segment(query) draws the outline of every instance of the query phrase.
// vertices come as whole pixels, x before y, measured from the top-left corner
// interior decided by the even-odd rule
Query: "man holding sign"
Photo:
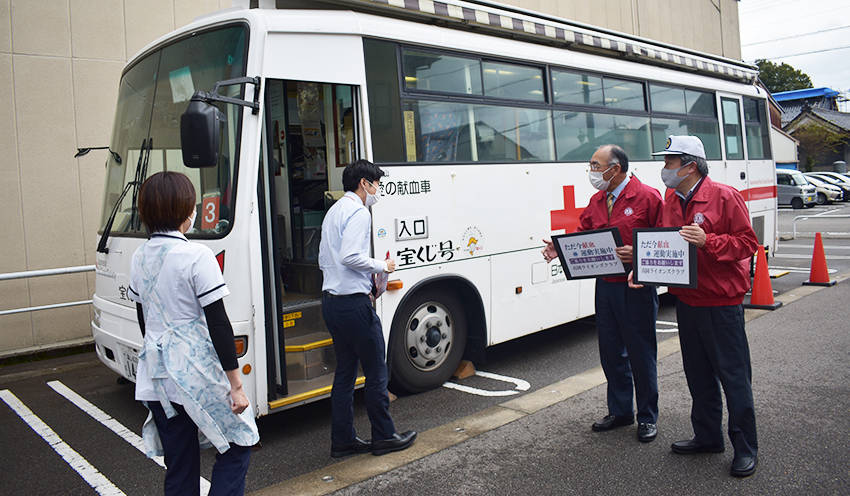
[[[630,289],[627,283],[627,277],[598,277],[596,283],[595,306],[601,364],[608,382],[607,397],[608,415],[591,425],[594,431],[605,431],[635,423],[632,390],[637,404],[638,438],[641,442],[653,441],[657,435],[658,400],[657,377],[657,347],[655,325],[659,299],[654,287]],[[575,231],[586,231],[613,227],[617,227],[625,245],[616,249],[617,255],[624,264],[632,263],[632,230],[636,228],[659,227],[662,201],[658,191],[641,183],[635,176],[628,177],[628,157],[621,147],[614,145],[603,145],[591,157],[589,178],[591,183],[599,192],[593,195],[580,217],[580,227]],[[543,254],[548,263],[558,257],[551,240],[545,240]]]
[[[708,167],[702,142],[696,136],[669,136],[665,150],[653,155],[664,155],[665,165],[662,171],[662,181],[674,192],[666,198],[662,218],[664,227],[681,227],[680,234],[687,241],[697,247],[697,288],[670,287],[670,292],[677,297],[677,314],[684,369],[693,401],[691,418],[695,436],[691,440],[673,442],[671,449],[680,454],[723,451],[721,383],[726,396],[729,419],[728,433],[735,452],[731,470],[732,476],[745,477],[755,473],[757,462],[757,444],[749,349],[744,327],[743,297],[750,287],[748,264],[758,244],[743,197],[731,187],[713,182],[708,176]]]

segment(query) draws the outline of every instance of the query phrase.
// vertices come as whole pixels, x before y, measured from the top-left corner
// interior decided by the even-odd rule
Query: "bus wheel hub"
[[[422,371],[430,371],[438,368],[448,356],[453,337],[451,317],[445,307],[439,303],[434,301],[421,304],[408,320],[407,331],[405,338],[408,360],[416,368]]]
[[[426,343],[429,347],[433,348],[437,346],[441,339],[441,334],[436,327],[430,327],[426,333]]]

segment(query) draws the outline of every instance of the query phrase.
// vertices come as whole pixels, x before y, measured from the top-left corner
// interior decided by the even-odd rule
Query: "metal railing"
[[[796,224],[798,220],[808,220],[811,218],[822,218],[826,219],[841,218],[850,218],[850,215],[840,215],[828,216],[827,214],[835,210],[829,210],[818,214],[811,215],[807,215],[795,216],[793,223],[793,234],[791,239],[796,239],[797,232],[796,228]]]
[[[0,281],[20,279],[26,279],[36,277],[59,275],[95,271],[95,265],[83,266],[38,270],[0,274]],[[92,300],[79,301],[39,306],[0,311],[0,316],[42,310],[70,307],[91,304]]]

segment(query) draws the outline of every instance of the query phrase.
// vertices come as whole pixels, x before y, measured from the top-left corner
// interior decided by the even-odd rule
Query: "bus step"
[[[282,318],[284,337],[287,340],[301,336],[311,335],[320,332],[327,332],[327,328],[323,319],[321,309],[321,299],[303,299],[292,302],[284,302]]]
[[[336,361],[331,338],[329,332],[323,331],[285,339],[286,365],[287,381],[296,381],[311,380],[324,375],[334,373],[336,366]]]

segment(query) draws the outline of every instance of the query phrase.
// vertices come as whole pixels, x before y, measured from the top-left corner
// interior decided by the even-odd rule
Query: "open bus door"
[[[267,298],[280,317],[268,327],[269,402],[270,410],[293,406],[330,394],[336,363],[331,338],[321,313],[322,275],[318,262],[322,222],[328,209],[343,194],[342,170],[356,155],[356,92],[353,86],[267,78],[266,116],[264,138],[264,154],[268,157],[265,177],[269,186],[264,193],[270,208],[267,214],[272,233],[271,252],[274,257],[266,266],[274,272],[267,278],[275,284],[269,288]]]

